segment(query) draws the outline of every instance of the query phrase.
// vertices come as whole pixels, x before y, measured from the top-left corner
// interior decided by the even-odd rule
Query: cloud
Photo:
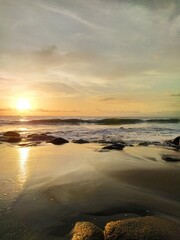
[[[178,8],[180,7],[180,3],[179,0],[170,0],[172,1],[166,0],[150,0],[152,1],[146,0],[115,0],[116,2],[121,3],[131,4],[143,6],[150,9],[154,10],[165,9],[171,7]]]
[[[99,100],[101,101],[111,101],[116,99],[112,97],[106,97],[108,98],[103,98]]]
[[[101,27],[96,24],[91,23],[91,22],[84,19],[78,15],[74,12],[73,12],[68,9],[66,9],[61,6],[58,9],[57,5],[56,7],[53,6],[40,3],[34,3],[35,6],[36,4],[36,6],[48,11],[62,15],[63,15],[68,18],[72,18],[71,19],[76,21],[80,23],[81,24],[86,25],[84,26],[89,27],[93,29],[102,29],[102,27]]]
[[[180,93],[175,93],[177,94],[171,94],[171,96],[176,97],[180,97]]]
[[[39,108],[38,109],[30,110],[28,111],[32,112],[36,112],[41,113],[39,112],[44,113],[76,113],[80,112],[80,111],[72,109],[73,110],[62,110],[58,109],[52,110]]]
[[[12,109],[10,108],[0,108],[0,112],[5,112],[12,111]]]

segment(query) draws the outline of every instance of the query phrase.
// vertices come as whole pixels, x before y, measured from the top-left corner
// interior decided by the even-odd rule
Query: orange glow
[[[31,107],[30,101],[27,99],[23,98],[19,98],[16,103],[16,108],[17,110],[22,111],[29,110]]]

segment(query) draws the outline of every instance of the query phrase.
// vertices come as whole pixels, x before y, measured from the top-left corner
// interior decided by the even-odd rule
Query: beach
[[[70,239],[70,232],[77,221],[88,221],[93,223],[103,229],[107,222],[141,216],[158,216],[164,219],[170,219],[180,225],[180,206],[179,202],[180,196],[179,186],[180,182],[180,164],[178,161],[174,162],[168,162],[163,160],[163,156],[170,156],[177,159],[179,158],[179,152],[175,150],[161,147],[162,146],[127,146],[122,150],[112,151],[102,150],[103,144],[97,143],[80,144],[70,143],[59,146],[48,143],[37,146],[23,147],[16,144],[2,143],[0,146],[0,154],[1,152],[0,165],[1,173],[0,178],[2,183],[0,189],[1,197],[0,202],[1,216],[0,239]]]

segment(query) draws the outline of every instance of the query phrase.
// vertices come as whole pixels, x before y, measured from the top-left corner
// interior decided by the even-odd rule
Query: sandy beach
[[[7,144],[0,144],[0,151],[1,155],[0,162],[1,173],[0,177],[1,181],[0,191],[1,195],[0,202],[1,215],[0,222],[0,239],[49,239],[70,239],[69,233],[77,221],[89,221],[96,224],[99,228],[103,228],[108,221],[124,219],[132,217],[153,215],[172,220],[180,225],[180,206],[179,202],[180,196],[179,188],[180,180],[180,162],[167,162],[163,160],[163,156],[171,156],[179,159],[179,152],[174,150],[150,146],[146,147],[142,146],[126,147],[121,151],[102,151],[102,144],[80,144],[69,143],[61,146],[54,146],[50,144],[34,147],[20,147]]]

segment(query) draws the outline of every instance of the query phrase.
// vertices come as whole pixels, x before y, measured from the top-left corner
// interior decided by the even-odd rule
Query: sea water
[[[146,141],[153,142],[157,141],[162,142],[166,140],[170,140],[174,138],[180,134],[180,118],[118,118],[106,117],[102,118],[96,117],[32,117],[9,117],[0,117],[0,133],[10,130],[17,131],[23,135],[27,136],[28,134],[35,133],[47,133],[53,135],[57,137],[61,137],[65,138],[70,141],[79,139],[83,139],[92,142],[99,142],[103,141],[105,142],[124,141],[131,144],[138,143]]]

